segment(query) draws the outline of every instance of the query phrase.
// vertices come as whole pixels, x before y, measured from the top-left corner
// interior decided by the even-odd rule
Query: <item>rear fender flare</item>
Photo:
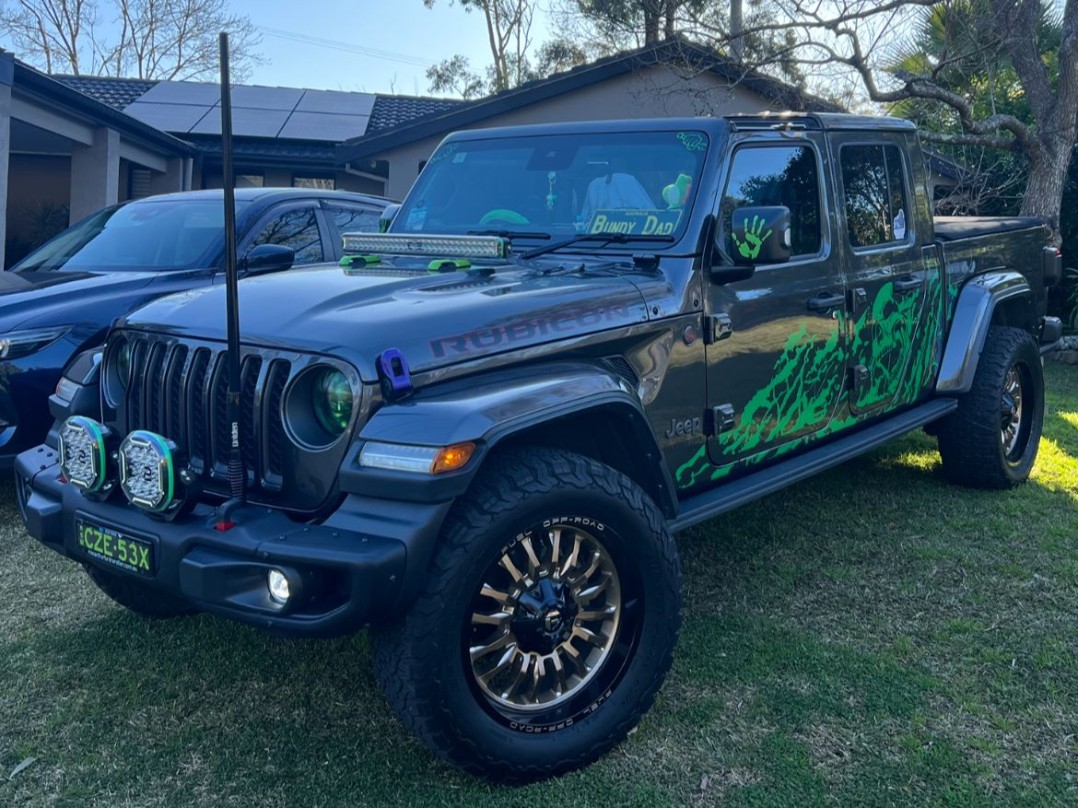
[[[1024,325],[1032,329],[1035,322],[1032,291],[1026,278],[1017,271],[1001,271],[978,276],[966,283],[959,294],[952,323],[944,350],[936,392],[947,395],[964,394],[970,390],[990,326],[1003,315],[1010,325]]]

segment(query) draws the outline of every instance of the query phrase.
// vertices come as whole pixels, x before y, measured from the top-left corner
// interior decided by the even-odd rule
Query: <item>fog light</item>
[[[107,441],[111,434],[107,427],[83,416],[72,416],[65,421],[60,430],[59,439],[59,450],[62,475],[74,486],[88,493],[96,493],[112,486],[107,476]]]
[[[269,592],[271,597],[276,603],[283,604],[287,603],[291,596],[290,587],[288,579],[284,573],[275,569],[269,571],[267,581]]]
[[[119,454],[121,487],[125,495],[133,505],[155,513],[162,513],[171,507],[175,498],[175,445],[161,436],[142,430],[136,430],[128,435],[120,445]]]

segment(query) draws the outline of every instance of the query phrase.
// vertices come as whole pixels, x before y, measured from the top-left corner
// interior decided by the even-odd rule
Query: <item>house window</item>
[[[731,237],[733,210],[743,207],[784,206],[791,211],[791,246],[793,256],[817,255],[821,245],[819,173],[815,150],[804,146],[742,147],[735,152],[721,210],[723,227],[726,234],[727,250],[732,253],[734,248]]]
[[[235,187],[239,188],[264,187],[264,176],[261,174],[237,174]]]
[[[893,146],[869,145],[852,145],[843,147],[840,155],[849,239],[852,247],[869,247],[906,241],[909,230],[909,216],[905,190],[904,170],[899,150]]]
[[[302,176],[294,175],[292,183],[293,188],[303,188],[323,190],[335,190],[335,179],[330,177]]]

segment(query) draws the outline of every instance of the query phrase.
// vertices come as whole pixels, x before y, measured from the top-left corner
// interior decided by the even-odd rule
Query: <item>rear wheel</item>
[[[84,565],[88,575],[98,588],[112,600],[127,609],[145,618],[152,619],[166,619],[195,614],[197,610],[184,601],[166,593],[151,588],[139,581],[126,576],[108,572],[92,565]]]
[[[660,513],[638,486],[621,474],[590,459],[565,452],[535,449],[504,454],[485,470],[448,519],[424,589],[403,621],[372,631],[376,671],[389,704],[407,726],[441,756],[468,771],[504,781],[525,781],[556,775],[589,763],[622,740],[651,704],[670,664],[680,622],[680,566],[676,549]]]
[[[1036,458],[1043,426],[1044,406],[1044,384],[1040,353],[1032,336],[1022,329],[1007,327],[992,327],[988,333],[971,389],[959,402],[958,410],[939,423],[938,438],[944,473],[953,482],[980,488],[1006,488],[1019,484],[1028,478]]]

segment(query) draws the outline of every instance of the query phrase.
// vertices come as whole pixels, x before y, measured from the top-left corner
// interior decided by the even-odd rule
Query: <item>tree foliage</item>
[[[18,56],[50,73],[91,74],[157,79],[199,79],[213,76],[217,68],[217,34],[223,30],[230,31],[233,75],[240,81],[260,59],[255,50],[260,41],[256,28],[246,16],[231,14],[226,0],[5,0],[0,6],[0,34],[7,36]]]

